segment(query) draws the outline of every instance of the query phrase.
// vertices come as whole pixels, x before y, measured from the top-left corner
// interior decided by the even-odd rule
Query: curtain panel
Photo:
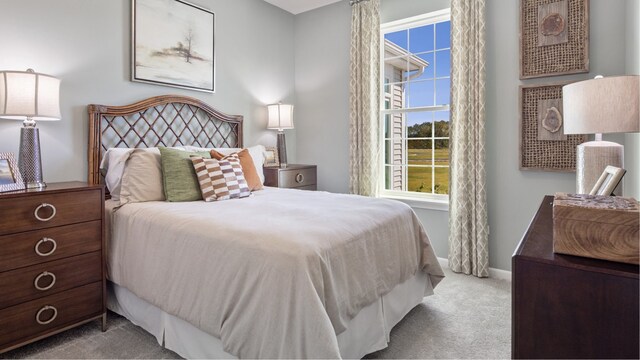
[[[368,196],[378,196],[381,148],[380,143],[379,105],[380,99],[380,0],[351,1],[352,11],[350,55],[350,115],[350,193]]]
[[[450,136],[450,193],[449,216],[449,267],[453,271],[487,278],[489,265],[488,242],[489,230],[487,213],[485,156],[485,0],[451,0],[451,103]]]

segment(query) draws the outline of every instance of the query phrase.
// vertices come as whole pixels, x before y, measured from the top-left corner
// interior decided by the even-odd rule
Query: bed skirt
[[[424,297],[433,294],[433,288],[428,275],[419,271],[415,276],[397,286],[390,292],[363,309],[349,322],[346,330],[337,336],[340,353],[343,358],[360,359],[365,355],[387,347],[390,331],[412,308],[421,303]],[[238,358],[224,351],[221,340],[197,328],[193,325],[164,311],[140,298],[125,288],[108,281],[108,309],[127,318],[136,325],[141,327],[154,336],[159,344],[185,358]]]

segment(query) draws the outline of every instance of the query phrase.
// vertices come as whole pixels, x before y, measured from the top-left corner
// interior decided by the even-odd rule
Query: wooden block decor
[[[639,265],[640,237],[640,208],[636,199],[628,198],[580,194],[556,193],[553,205],[553,252]]]
[[[576,146],[586,141],[586,135],[565,135],[563,129],[562,86],[569,82],[558,83],[543,85],[532,85],[520,86],[520,170],[527,170],[569,172],[574,172],[576,165]]]
[[[520,0],[520,79],[580,73],[589,72],[589,0]]]
[[[568,21],[567,17],[568,13],[568,0],[564,0],[548,4],[543,4],[538,6],[538,46],[545,46],[559,44],[568,42]]]
[[[547,99],[538,101],[538,140],[543,140],[560,141],[567,140],[567,136],[564,134],[563,127],[563,120],[562,99]]]

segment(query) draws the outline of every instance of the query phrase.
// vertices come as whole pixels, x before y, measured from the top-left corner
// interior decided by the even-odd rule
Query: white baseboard
[[[503,280],[511,281],[512,277],[512,275],[511,271],[502,270],[502,269],[489,268],[489,276],[496,279]],[[443,267],[447,267],[448,269],[448,259],[437,257],[439,264]]]

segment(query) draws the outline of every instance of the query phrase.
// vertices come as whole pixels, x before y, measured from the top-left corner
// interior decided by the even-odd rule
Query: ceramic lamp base
[[[617,143],[605,141],[590,141],[577,146],[576,173],[576,192],[579,194],[589,194],[606,167],[607,165],[623,168],[623,161],[624,147]],[[614,194],[618,196],[622,196],[622,181],[615,190]]]

